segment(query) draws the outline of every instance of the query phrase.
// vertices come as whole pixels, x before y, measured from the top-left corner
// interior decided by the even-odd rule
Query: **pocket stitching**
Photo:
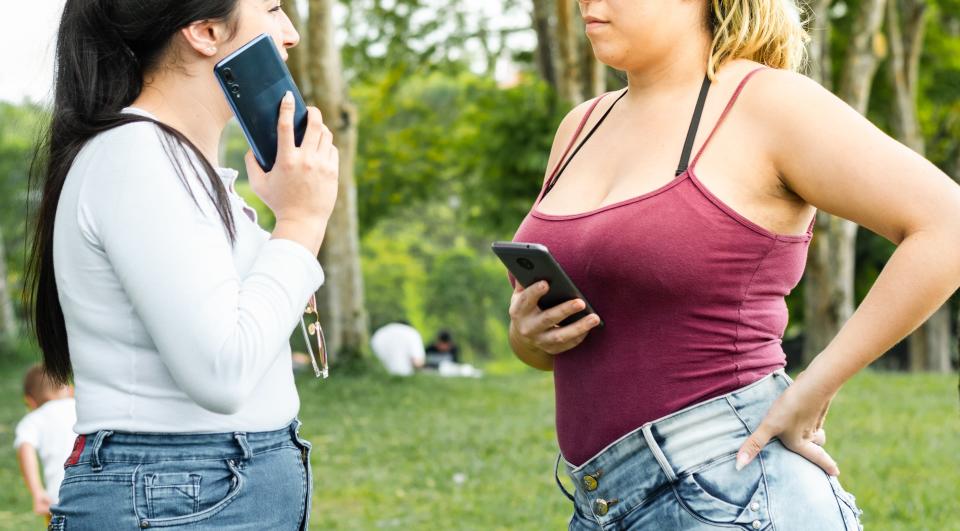
[[[239,494],[245,482],[236,465],[232,459],[225,462],[231,471],[236,484],[227,494],[224,498],[208,509],[188,515],[174,517],[160,518],[147,518],[151,527],[162,527],[199,522],[211,518],[221,511],[235,499]]]

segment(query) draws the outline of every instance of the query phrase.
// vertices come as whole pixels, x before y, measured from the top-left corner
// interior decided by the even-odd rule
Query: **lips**
[[[587,29],[596,29],[607,25],[610,22],[605,20],[590,16],[588,16],[583,19]]]

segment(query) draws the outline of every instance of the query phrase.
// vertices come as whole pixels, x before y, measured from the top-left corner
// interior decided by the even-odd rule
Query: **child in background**
[[[33,512],[49,517],[51,506],[57,503],[60,484],[64,475],[64,464],[71,453],[76,436],[72,429],[76,421],[76,413],[72,386],[56,386],[47,378],[41,365],[35,365],[27,373],[24,379],[24,400],[31,411],[16,425],[14,446],[24,479],[33,499]],[[43,469],[43,482],[41,482],[38,455]]]

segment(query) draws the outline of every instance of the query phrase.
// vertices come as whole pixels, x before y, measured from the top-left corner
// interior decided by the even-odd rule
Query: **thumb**
[[[766,424],[762,423],[747,439],[741,446],[737,453],[736,466],[737,471],[741,470],[753,461],[774,435]]]
[[[252,151],[253,150],[248,150],[244,157],[245,164],[249,181],[255,192],[259,189],[265,178],[265,174],[256,159]]]

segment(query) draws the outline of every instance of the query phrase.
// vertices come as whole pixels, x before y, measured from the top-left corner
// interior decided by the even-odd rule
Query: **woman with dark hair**
[[[31,276],[34,324],[48,374],[59,383],[74,375],[79,435],[53,513],[51,529],[126,529],[188,525],[193,529],[306,529],[312,488],[308,444],[297,435],[299,401],[293,379],[288,339],[324,276],[316,259],[337,194],[338,154],[317,109],[309,107],[307,131],[299,148],[293,140],[293,101],[289,94],[280,106],[278,158],[272,172],[263,173],[249,152],[245,161],[253,189],[277,217],[272,234],[258,228],[253,212],[233,190],[237,171],[216,167],[219,138],[232,113],[213,75],[214,64],[262,32],[271,35],[282,56],[300,39],[277,0],[67,0],[57,41],[55,96],[48,136],[38,151],[37,166],[43,189],[32,253]]]
[[[793,0],[580,0],[579,7],[598,60],[627,74],[628,88],[577,106],[559,126],[542,192],[514,239],[545,244],[598,312],[566,327],[556,325],[586,306],[578,299],[541,312],[536,303],[549,290],[544,282],[516,289],[511,306],[510,341],[519,359],[536,368],[554,371],[558,438],[566,471],[575,484],[571,530],[632,529],[857,530],[861,511],[836,478],[840,468],[824,449],[826,409],[842,384],[917,327],[950,297],[960,284],[960,188],[932,164],[889,137],[819,85],[794,72],[801,64],[806,36],[799,7]],[[801,279],[818,209],[855,221],[899,245],[862,305],[823,352],[793,382],[786,374],[781,340],[788,318],[784,298]]]

